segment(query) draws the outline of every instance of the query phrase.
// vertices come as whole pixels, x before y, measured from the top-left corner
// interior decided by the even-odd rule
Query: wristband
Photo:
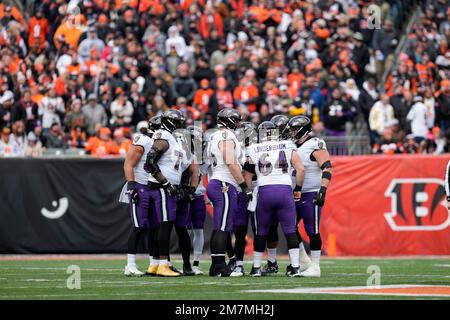
[[[294,188],[294,192],[301,192],[302,188],[302,186],[295,185],[297,186]]]
[[[319,190],[319,193],[321,193],[325,194],[327,190],[327,188],[323,186],[321,186]]]

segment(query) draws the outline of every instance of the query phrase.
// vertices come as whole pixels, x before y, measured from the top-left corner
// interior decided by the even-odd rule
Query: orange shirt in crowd
[[[11,14],[14,19],[19,22],[20,25],[23,26],[25,25],[24,19],[20,11],[16,7],[11,5]],[[4,9],[5,5],[2,3],[0,3],[0,19],[3,19],[4,15]]]
[[[203,14],[198,21],[197,27],[199,32],[203,38],[208,38],[211,30],[215,28],[218,32],[218,36],[222,37],[224,36],[223,27],[223,21],[221,16],[216,11],[213,16],[213,20],[212,23],[210,23],[208,15]]]
[[[258,90],[256,86],[255,85],[251,85],[247,87],[240,86],[236,87],[234,91],[233,96],[236,101],[240,101],[242,102],[258,96]],[[256,101],[255,103],[249,104],[247,105],[249,109],[249,112],[255,112],[256,110]]]
[[[288,75],[288,79],[289,87],[290,87],[298,92],[300,90],[303,79],[303,75],[301,73],[293,74],[295,73],[291,73]]]
[[[112,140],[104,141],[95,136],[89,138],[86,145],[85,150],[90,152],[92,154],[90,155],[99,156],[112,155],[117,154],[117,150]]]
[[[435,66],[432,62],[428,62],[427,64],[416,64],[416,68],[419,79],[424,81],[426,82],[431,81],[433,80],[433,76],[432,69],[436,67]]]
[[[45,44],[46,38],[50,31],[48,20],[44,18],[38,19],[36,17],[32,17],[29,21],[28,26],[28,43],[30,47],[33,47],[36,41],[36,38],[39,38],[40,42],[40,48],[43,48]]]
[[[127,152],[131,144],[131,140],[129,139],[123,139],[121,143],[119,144],[116,143],[115,146],[116,150],[115,151],[116,154],[122,155],[126,155]]]
[[[60,39],[62,37],[64,38],[64,42],[71,46],[76,51],[78,47],[78,41],[80,37],[83,32],[81,25],[86,25],[86,20],[83,15],[79,15],[74,17],[69,20],[65,20],[57,29],[54,35],[54,44],[58,50],[61,46]]]
[[[196,91],[193,101],[195,107],[196,106],[200,111],[204,112],[208,112],[210,98],[213,93],[213,90],[209,88],[205,89],[201,88]]]

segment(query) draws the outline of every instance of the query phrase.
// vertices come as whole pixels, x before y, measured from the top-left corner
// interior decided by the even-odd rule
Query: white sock
[[[253,260],[253,265],[256,269],[257,268],[261,267],[261,261],[263,254],[263,252],[256,252],[255,250]]]
[[[153,257],[151,256],[149,256],[149,265],[152,265]]]
[[[193,229],[193,246],[194,256],[193,254],[194,261],[200,261],[201,256],[203,251],[204,243],[204,234],[203,229]]]
[[[164,265],[164,264],[168,264],[168,260],[166,259],[161,259],[160,261],[159,259],[159,264]]]
[[[299,249],[300,259],[301,263],[302,261],[305,262],[310,260],[305,249],[303,242],[302,241],[299,245]]]
[[[268,261],[272,262],[272,263],[276,262],[277,250],[277,248],[270,248],[266,249],[268,250]]]
[[[288,249],[289,254],[290,264],[293,266],[291,267],[298,268],[299,266],[299,248]]]
[[[136,266],[136,255],[134,254],[127,254],[127,262],[128,266]]]
[[[167,262],[170,267],[173,266],[172,262],[171,261],[167,261]],[[163,264],[162,261],[161,264]]]
[[[237,260],[236,263],[237,266],[243,266],[243,261],[239,260]]]
[[[320,262],[321,250],[311,250],[311,259],[314,264],[318,266],[320,265]]]
[[[152,259],[151,264],[151,266],[159,265],[160,261],[161,260],[156,259]]]

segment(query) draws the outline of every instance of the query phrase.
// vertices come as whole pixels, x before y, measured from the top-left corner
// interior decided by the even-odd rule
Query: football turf
[[[382,299],[450,299],[450,297],[420,297],[379,295],[375,296],[365,295],[348,295],[301,293],[248,292],[248,290],[287,289],[296,288],[366,286],[369,277],[368,268],[375,265],[380,269],[381,285],[408,284],[450,286],[450,259],[322,259],[322,278],[287,278],[284,273],[287,261],[280,261],[280,271],[277,276],[254,278],[247,276],[239,278],[214,278],[206,276],[171,278],[149,277],[127,277],[123,275],[124,260],[0,260],[0,299],[171,299],[231,299],[235,300],[256,299]],[[81,289],[68,290],[67,279],[72,275],[66,271],[70,265],[79,266]],[[141,270],[145,271],[146,259],[139,259],[138,264]],[[201,265],[203,271],[207,271],[209,262],[203,261]],[[250,264],[245,264],[246,272],[250,271]],[[180,266],[179,261],[175,261],[175,266]]]

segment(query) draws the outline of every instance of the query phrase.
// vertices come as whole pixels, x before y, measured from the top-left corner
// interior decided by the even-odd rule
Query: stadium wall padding
[[[326,254],[365,256],[369,255],[450,254],[450,217],[447,211],[443,186],[446,163],[450,160],[450,155],[438,156],[361,156],[333,158],[333,176],[329,189],[320,227]],[[131,224],[127,206],[118,202],[119,195],[125,181],[123,177],[123,159],[0,159],[0,253],[6,254],[19,253],[122,253],[126,251],[127,238]],[[205,225],[205,254],[209,251],[209,241],[211,233],[211,207]],[[172,238],[172,251],[177,252],[177,238],[173,231]],[[285,252],[283,237],[280,232],[280,251]],[[251,231],[249,231],[248,253],[251,253]],[[303,238],[307,243],[308,238],[300,225]],[[143,245],[141,252],[146,251]]]

